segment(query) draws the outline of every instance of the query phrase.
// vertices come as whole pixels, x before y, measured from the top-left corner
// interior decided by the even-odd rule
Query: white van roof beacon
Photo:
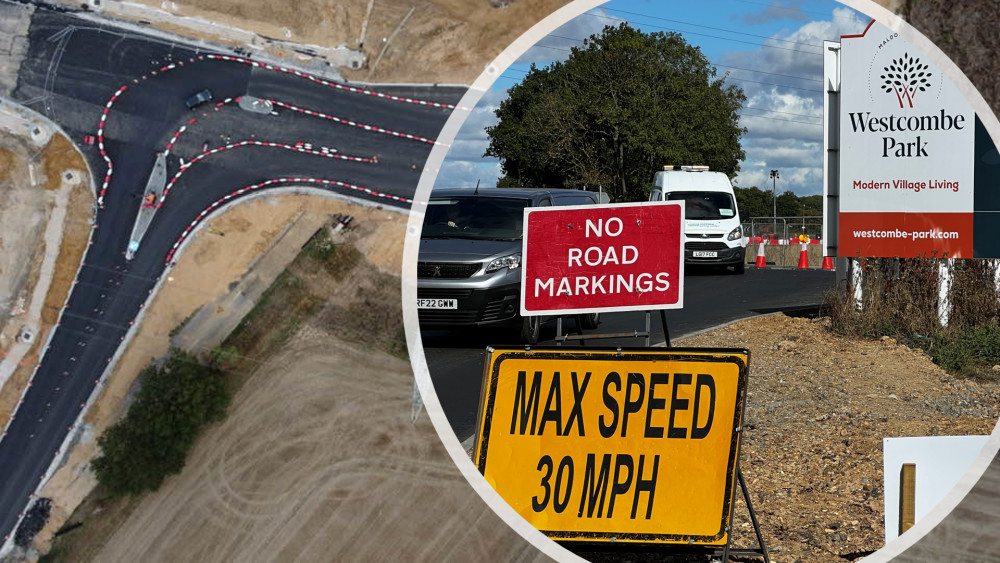
[[[666,171],[674,170],[689,171],[689,172],[696,171],[709,171],[711,167],[703,165],[686,165],[682,166],[674,165],[664,165],[663,170]]]

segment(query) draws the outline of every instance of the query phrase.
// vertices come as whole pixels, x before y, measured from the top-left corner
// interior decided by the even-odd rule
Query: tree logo
[[[919,58],[910,57],[906,52],[900,59],[892,59],[890,64],[884,68],[885,73],[880,76],[883,81],[881,87],[887,93],[894,93],[897,98],[900,108],[904,108],[904,100],[909,108],[913,108],[913,99],[917,92],[924,92],[929,88],[930,84],[929,80],[932,75],[927,64],[921,63]]]

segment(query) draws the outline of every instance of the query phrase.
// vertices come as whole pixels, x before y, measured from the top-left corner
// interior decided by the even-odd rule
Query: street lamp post
[[[773,168],[770,172],[770,179],[772,179],[772,191],[773,213],[772,215],[774,224],[774,233],[776,234],[777,229],[776,226],[776,181],[779,177],[779,171]]]

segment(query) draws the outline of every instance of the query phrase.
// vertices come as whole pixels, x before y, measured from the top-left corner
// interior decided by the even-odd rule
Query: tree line
[[[100,484],[114,495],[136,494],[157,490],[166,477],[181,472],[187,455],[203,427],[223,419],[231,398],[221,371],[217,367],[200,363],[195,357],[178,349],[172,349],[170,355],[160,364],[150,364],[139,376],[139,390],[125,417],[106,431],[98,440],[102,453],[91,464]]]
[[[749,222],[752,218],[767,217],[822,217],[823,203],[821,195],[799,196],[790,191],[786,191],[773,198],[771,190],[763,190],[755,186],[748,188],[735,187],[735,193],[741,222]]]

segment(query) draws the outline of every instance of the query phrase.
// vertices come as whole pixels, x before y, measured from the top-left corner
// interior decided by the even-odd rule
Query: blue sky
[[[506,89],[522,80],[532,61],[540,68],[569,56],[570,46],[580,46],[583,39],[599,32],[606,25],[616,25],[623,20],[646,32],[680,32],[689,43],[700,48],[721,75],[729,74],[728,81],[742,88],[748,97],[741,123],[750,130],[741,140],[747,156],[734,183],[742,187],[757,186],[770,189],[769,170],[779,168],[778,193],[790,190],[801,196],[822,193],[822,41],[839,39],[842,34],[862,33],[870,18],[838,2],[817,0],[613,0],[578,17],[549,34],[504,71],[464,123],[438,175],[436,185],[444,187],[474,186],[479,179],[483,186],[493,186],[501,173],[498,161],[481,157],[489,143],[483,128],[496,122],[494,111],[506,96]]]

